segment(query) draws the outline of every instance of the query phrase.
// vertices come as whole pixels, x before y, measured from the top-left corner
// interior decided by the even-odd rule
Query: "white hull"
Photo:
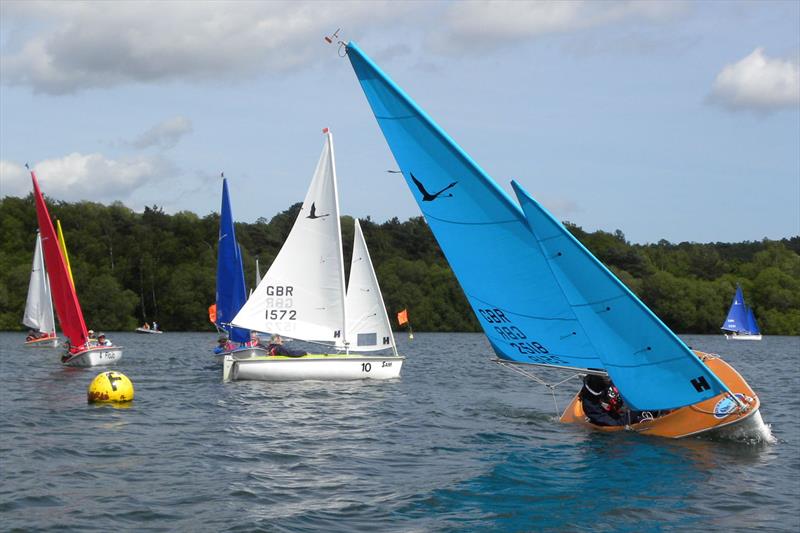
[[[65,366],[78,367],[89,367],[113,364],[119,361],[122,357],[122,347],[110,346],[96,346],[74,354],[67,353],[64,359],[62,357],[62,362]]]
[[[28,341],[24,343],[24,347],[34,347],[53,348],[58,346],[59,342],[58,337],[49,337],[51,338],[37,339],[32,341]]]
[[[762,340],[762,335],[760,334],[753,335],[747,334],[725,334],[725,338],[729,340]]]
[[[223,361],[223,381],[247,380],[268,381],[286,381],[315,380],[330,381],[372,379],[385,380],[399,377],[404,357],[392,356],[382,357],[357,354],[340,354],[320,355],[315,354],[299,357],[274,357],[270,356],[248,357],[240,357],[236,355],[226,355]]]

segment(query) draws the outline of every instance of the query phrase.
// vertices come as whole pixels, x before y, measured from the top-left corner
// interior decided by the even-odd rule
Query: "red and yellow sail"
[[[83,315],[71,277],[68,265],[60,247],[58,237],[39,187],[35,172],[31,172],[37,216],[42,242],[46,266],[50,279],[52,297],[61,328],[73,347],[85,345],[88,339],[88,334]]]

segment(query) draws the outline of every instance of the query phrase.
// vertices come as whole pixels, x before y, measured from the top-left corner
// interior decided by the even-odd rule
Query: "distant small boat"
[[[136,334],[137,333],[146,334],[161,334],[164,332],[161,330],[151,328],[139,327],[135,329]]]
[[[726,339],[735,340],[761,340],[762,336],[754,315],[752,308],[746,305],[741,287],[737,284],[736,291],[727,316],[725,321],[721,327],[722,330],[729,332],[725,334]]]
[[[54,315],[49,278],[45,267],[41,236],[37,231],[36,242],[25,310],[22,323],[38,333],[29,336],[24,345],[28,347],[58,347],[58,339],[56,335]]]
[[[237,351],[225,357],[223,363],[223,380],[259,380],[264,381],[388,379],[399,377],[404,358],[398,354],[376,277],[359,222],[355,220],[354,241],[349,283],[345,290],[342,242],[332,134],[326,127],[324,146],[304,202],[290,233],[268,271],[252,295],[232,321],[233,325],[255,331],[275,333],[322,345],[333,352],[301,355],[273,355],[261,348],[252,348],[243,353]],[[375,355],[351,352],[376,352],[391,349],[392,355]]]
[[[62,331],[68,339],[67,348],[61,359],[64,366],[89,367],[117,362],[122,356],[122,346],[100,346],[90,339],[83,315],[62,248],[37,181],[35,173],[31,171],[35,204],[45,262],[50,279],[53,301]]]

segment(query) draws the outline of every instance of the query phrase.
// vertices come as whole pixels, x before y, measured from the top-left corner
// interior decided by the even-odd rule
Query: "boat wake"
[[[761,444],[775,444],[778,440],[772,433],[769,425],[764,422],[760,412],[756,412],[745,421],[730,427],[725,427],[710,433],[713,438],[723,440],[727,440],[741,442],[754,445]]]

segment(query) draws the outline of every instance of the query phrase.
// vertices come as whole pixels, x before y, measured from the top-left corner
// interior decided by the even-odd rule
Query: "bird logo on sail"
[[[316,214],[316,210],[315,203],[312,202],[311,208],[310,209],[310,213],[306,218],[310,219],[314,219],[323,218],[329,216],[329,214],[325,214],[319,215]]]
[[[443,196],[442,193],[455,186],[458,182],[454,181],[439,191],[433,194],[428,192],[425,188],[423,184],[410,172],[411,179],[417,187],[422,195],[422,200],[427,202],[435,200],[440,197],[444,198],[453,196],[452,192]]]

